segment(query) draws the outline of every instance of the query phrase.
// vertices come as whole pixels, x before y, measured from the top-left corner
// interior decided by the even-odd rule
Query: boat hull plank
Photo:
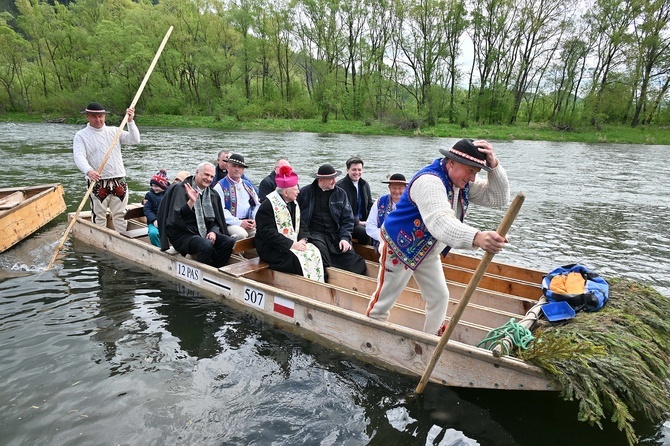
[[[178,255],[169,255],[143,241],[124,237],[111,230],[96,226],[86,219],[78,218],[72,229],[73,236],[78,240],[192,287],[205,295],[218,299],[224,299],[233,306],[268,317],[277,325],[352,354],[361,359],[406,374],[421,376],[430,360],[439,338],[419,331],[423,324],[424,314],[421,309],[411,308],[401,304],[395,307],[388,322],[372,320],[364,315],[369,299],[368,295],[331,284],[320,284],[297,276],[264,269],[238,276],[204,265]],[[469,337],[478,330],[477,337],[481,338],[484,328],[468,322],[458,324],[458,336],[449,342],[431,378],[432,382],[454,386],[499,389],[536,390],[554,390],[553,384],[543,371],[536,367],[510,357],[495,358],[489,351],[474,347],[475,341]]]
[[[62,185],[58,184],[50,184],[48,185],[33,186],[19,189],[15,188],[0,189],[0,199],[8,198],[4,203],[9,207],[0,211],[0,252],[3,252],[16,244],[44,226],[66,210]],[[24,197],[21,201],[10,206],[19,196]]]

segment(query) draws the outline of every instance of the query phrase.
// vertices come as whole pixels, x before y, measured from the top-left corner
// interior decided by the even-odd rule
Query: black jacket
[[[219,167],[218,163],[215,163],[215,175],[210,185],[210,188],[213,188],[219,181],[227,176],[227,170],[223,170]]]
[[[143,207],[145,217],[147,218],[147,223],[152,224],[157,218],[157,214],[160,203],[165,196],[165,192],[159,193],[161,194],[156,194],[153,190],[149,190],[144,197],[146,201]]]
[[[331,215],[338,226],[338,231],[339,239],[351,242],[354,223],[354,219],[349,201],[345,192],[342,188],[336,186],[334,191],[330,198],[329,206]],[[311,220],[315,202],[315,197],[314,193],[318,188],[318,179],[315,179],[311,184],[300,189],[298,200],[301,212],[301,232],[309,233],[308,225]]]
[[[197,225],[195,217],[195,211],[188,206],[188,197],[186,193],[184,183],[187,182],[195,188],[193,176],[185,178],[184,182],[175,182],[169,187],[161,201],[158,211],[158,225],[161,245],[160,247],[162,251],[170,249],[170,243],[168,237],[168,229],[198,234]],[[214,232],[225,235],[229,235],[222,208],[219,194],[210,188],[211,200],[215,215],[215,220],[207,228],[209,232]]]
[[[277,188],[275,178],[277,173],[273,170],[270,174],[263,179],[259,185],[258,191],[259,199],[261,203],[264,201],[268,194],[269,194]]]
[[[355,186],[348,175],[338,181],[337,185],[345,191],[349,200],[354,218],[355,223],[359,224],[358,211],[357,191]],[[365,208],[361,210],[362,217],[362,221],[367,221],[370,211],[373,205],[373,202],[369,185],[362,177],[358,182],[359,189],[361,194],[361,202]]]

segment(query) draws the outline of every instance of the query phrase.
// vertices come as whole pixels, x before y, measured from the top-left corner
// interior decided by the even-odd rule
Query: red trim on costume
[[[482,165],[485,166],[486,164],[486,160],[482,160],[471,156],[463,152],[461,152],[451,147],[450,152],[459,156],[467,159]]]
[[[370,303],[365,315],[369,317],[370,312],[378,300],[384,280],[386,270],[385,265],[387,253],[386,244],[387,243],[383,242],[379,246],[381,254],[379,263],[378,284],[376,289],[372,296]]]

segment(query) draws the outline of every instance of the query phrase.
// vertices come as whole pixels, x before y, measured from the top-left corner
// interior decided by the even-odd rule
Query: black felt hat
[[[492,170],[486,163],[486,154],[479,151],[477,146],[475,146],[472,139],[461,139],[450,149],[439,149],[444,156],[457,162],[470,166],[480,168],[488,172]]]
[[[325,165],[320,166],[316,174],[313,175],[314,178],[332,178],[336,177],[341,174],[341,170],[336,170],[332,165],[328,164],[323,164]]]
[[[382,183],[387,184],[402,184],[407,185],[407,182],[405,176],[399,173],[395,173],[390,176],[387,181],[382,181]]]
[[[233,153],[228,157],[227,162],[230,163],[236,164],[245,168],[249,167],[247,166],[249,165],[245,164],[244,156],[240,154]]]
[[[80,113],[84,114],[88,113],[93,114],[106,114],[108,113],[100,103],[94,102],[90,102],[87,106],[85,110]]]

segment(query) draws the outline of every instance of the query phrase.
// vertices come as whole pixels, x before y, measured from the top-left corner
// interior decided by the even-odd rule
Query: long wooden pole
[[[89,187],[82,200],[74,216],[71,220],[59,244],[55,250],[46,270],[51,269],[57,257],[60,250],[66,241],[71,230],[97,182],[91,181]],[[166,44],[173,29],[173,26],[170,26],[162,41],[144,78],[132,102],[128,108],[134,108],[139,99],[158,60]],[[97,172],[100,175],[117,142],[124,128],[128,121],[128,113],[126,113],[98,169]]]
[[[415,391],[418,394],[422,393],[437,363],[464,311],[467,306],[470,299],[486,271],[493,258],[494,254],[486,252],[483,256],[479,264],[467,286],[459,302],[456,309],[438,343],[423,375]],[[525,199],[524,193],[519,192],[508,209],[496,232],[501,236],[505,237],[512,223],[516,217]]]

